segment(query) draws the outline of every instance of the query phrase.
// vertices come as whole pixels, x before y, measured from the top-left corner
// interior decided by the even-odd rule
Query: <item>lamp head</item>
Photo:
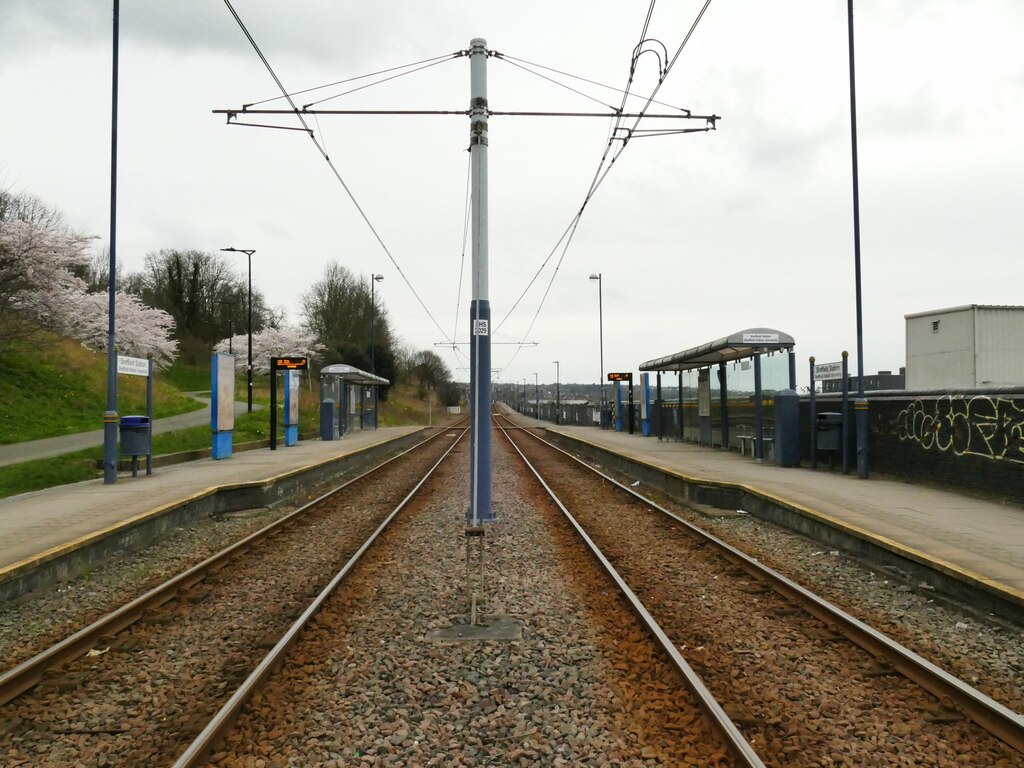
[[[590,281],[591,280],[600,280],[602,275],[594,273],[589,276]]]
[[[379,282],[383,281],[384,277],[383,275],[379,274],[372,274],[372,279],[377,282]]]

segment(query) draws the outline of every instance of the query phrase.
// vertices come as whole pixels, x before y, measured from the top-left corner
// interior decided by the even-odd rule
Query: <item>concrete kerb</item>
[[[354,452],[286,472],[264,480],[208,487],[180,500],[150,510],[96,532],[38,554],[0,569],[0,605],[16,600],[24,595],[74,579],[116,554],[140,549],[163,537],[170,530],[188,525],[200,518],[251,508],[273,506],[305,487],[359,472],[389,453],[399,451],[421,440],[424,430],[418,430]]]
[[[846,553],[896,571],[917,582],[923,582],[935,590],[979,611],[989,612],[1017,623],[1024,623],[1024,594],[1007,586],[951,563],[935,558],[905,545],[750,485],[689,476],[665,466],[616,453],[589,441],[548,429],[546,433],[552,442],[640,480],[683,503],[732,511],[743,510],[755,516],[800,533]]]

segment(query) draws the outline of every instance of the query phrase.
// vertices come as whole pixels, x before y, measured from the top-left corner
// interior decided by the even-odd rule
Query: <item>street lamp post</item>
[[[534,371],[535,381],[535,418],[539,420],[539,384],[538,373]]]
[[[851,138],[854,242],[856,318],[858,384],[857,397],[854,404],[856,431],[857,474],[860,479],[868,479],[869,424],[868,413],[869,404],[864,391],[863,335],[861,268],[859,185],[856,108],[853,0],[848,0],[849,79],[850,84]]]
[[[229,326],[229,333],[228,337],[229,345],[229,354],[233,354],[233,308],[235,301],[218,300],[217,303],[223,306],[228,306]]]
[[[599,289],[599,329],[600,351],[600,375],[601,397],[601,427],[604,427],[605,412],[607,404],[605,388],[605,382],[603,358],[603,309],[602,286],[602,273],[596,273],[589,276],[589,280],[597,280]]]
[[[556,404],[555,421],[556,425],[560,423],[560,361],[553,361],[556,366]]]
[[[243,253],[247,255],[248,263],[248,346],[247,369],[247,410],[250,414],[253,409],[253,375],[252,352],[253,325],[252,284],[251,256],[256,251],[252,249],[237,249],[233,247],[219,249],[222,251],[227,252]]]
[[[371,374],[376,375],[375,364],[375,285],[384,279],[384,275],[371,274],[371,315],[370,320],[371,342]],[[378,424],[378,387],[375,383],[373,387],[374,399],[374,409],[373,411],[374,429],[376,429]]]

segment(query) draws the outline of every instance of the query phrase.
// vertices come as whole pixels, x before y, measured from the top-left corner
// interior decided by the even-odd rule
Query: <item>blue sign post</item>
[[[284,377],[285,392],[284,405],[285,447],[294,446],[298,443],[299,399],[300,373],[296,370],[286,370]]]
[[[234,356],[229,354],[215,353],[212,358],[211,403],[212,458],[216,460],[229,458],[232,454],[232,446],[234,418],[235,382],[235,367]]]

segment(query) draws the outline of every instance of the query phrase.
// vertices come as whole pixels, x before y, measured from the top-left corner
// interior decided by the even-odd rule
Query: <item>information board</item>
[[[842,361],[818,364],[814,365],[814,377],[816,381],[836,380],[842,378]]]
[[[117,373],[120,374],[148,377],[149,373],[149,363],[148,359],[130,357],[121,355],[117,355]]]

